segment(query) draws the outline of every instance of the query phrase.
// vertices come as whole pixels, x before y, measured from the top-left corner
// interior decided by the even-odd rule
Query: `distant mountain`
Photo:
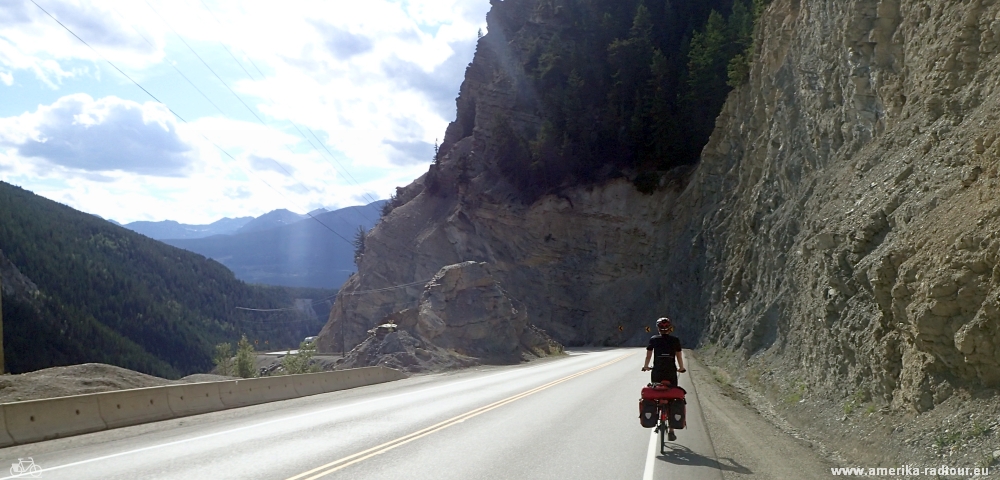
[[[146,221],[138,221],[129,223],[123,226],[136,232],[157,240],[168,239],[202,238],[214,235],[234,233],[255,219],[252,217],[229,218],[227,217],[207,225],[197,225],[183,224],[170,220],[154,222]]]
[[[260,216],[247,223],[241,228],[233,233],[244,233],[261,231],[293,224],[309,217],[306,215],[298,214],[285,209],[278,209]]]
[[[118,222],[112,219],[105,219],[99,215],[93,214],[92,215],[103,220],[107,221],[116,225],[120,226],[122,225]]]
[[[307,216],[314,216],[319,215],[325,213],[326,213],[330,210],[321,207],[321,208],[316,209],[308,213]]]
[[[238,234],[197,239],[163,240],[168,244],[204,255],[220,262],[233,271],[237,277],[247,282],[298,287],[338,288],[355,269],[353,240],[359,227],[369,230],[379,218],[384,200],[365,205],[345,208],[308,217],[303,220],[267,229],[244,231],[254,223],[248,224]],[[274,216],[269,222],[292,219],[287,210],[279,210],[270,213],[285,212]]]
[[[0,181],[0,275],[3,279],[2,300],[4,353],[8,371],[18,373],[54,366],[90,362],[106,363],[170,378],[209,370],[214,344],[235,341],[244,333],[262,349],[294,348],[304,336],[316,334],[326,320],[293,308],[296,298],[322,298],[329,293],[245,284],[222,265],[193,253],[178,249]],[[290,309],[270,312],[251,312],[235,308]]]

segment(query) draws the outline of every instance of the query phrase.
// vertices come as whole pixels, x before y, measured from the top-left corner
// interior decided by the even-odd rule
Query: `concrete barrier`
[[[168,419],[175,416],[169,405],[168,394],[167,387],[153,387],[98,393],[94,394],[98,401],[101,416],[108,428],[115,428]]]
[[[404,372],[389,368],[378,366],[380,367],[373,367],[379,369],[379,380],[382,382],[386,382],[399,380],[407,378],[409,376]]]
[[[300,396],[306,396],[352,388],[406,378],[406,373],[383,367],[362,367],[364,368],[297,375],[293,375],[294,381],[293,385]]]
[[[0,447],[34,442],[161,420],[330,392],[406,378],[406,373],[382,367],[366,367],[362,368],[318,373],[175,385],[118,391],[0,404]]]
[[[107,426],[101,416],[98,400],[94,394],[18,402],[3,404],[4,414],[7,430],[16,443],[22,444],[104,430]]]
[[[221,401],[220,390],[220,383],[226,382],[204,382],[176,385],[167,387],[169,407],[176,417],[186,416],[223,410],[227,408]]]
[[[14,439],[10,435],[7,430],[5,418],[4,409],[0,407],[0,448],[10,446],[14,444]]]
[[[258,404],[294,398],[299,396],[294,387],[293,376],[267,377],[234,381],[226,385],[220,385],[220,397],[222,402],[227,408],[231,408]]]
[[[328,378],[327,374],[332,372],[321,372],[319,373],[312,373],[295,375],[293,381],[293,387],[300,396],[308,396],[326,392],[325,386],[328,382]]]

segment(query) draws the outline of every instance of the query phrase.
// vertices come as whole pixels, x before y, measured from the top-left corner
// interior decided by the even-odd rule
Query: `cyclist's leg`
[[[662,375],[663,379],[662,381],[669,381],[671,386],[678,386],[678,375],[677,370],[670,370],[664,371]],[[674,431],[673,427],[668,427],[668,432],[670,437],[674,437]],[[675,438],[671,438],[672,441]]]

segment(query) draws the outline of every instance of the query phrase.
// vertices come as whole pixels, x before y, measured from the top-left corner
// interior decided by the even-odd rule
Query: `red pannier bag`
[[[641,398],[644,400],[663,400],[661,401],[684,399],[687,391],[678,386],[672,386],[661,384],[651,384],[648,386],[643,388],[641,392]]]

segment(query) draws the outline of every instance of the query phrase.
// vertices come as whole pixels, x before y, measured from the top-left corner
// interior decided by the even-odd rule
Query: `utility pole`
[[[4,358],[3,343],[3,331],[2,298],[3,289],[2,280],[2,273],[0,273],[0,374],[6,373]]]

